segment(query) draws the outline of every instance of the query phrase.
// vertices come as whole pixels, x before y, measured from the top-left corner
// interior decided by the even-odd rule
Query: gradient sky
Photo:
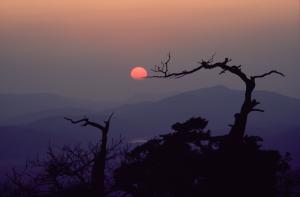
[[[228,74],[219,76],[217,71],[203,71],[179,80],[150,80],[136,81],[130,78],[129,73],[132,66],[143,65],[148,69],[157,64],[170,50],[172,54],[172,69],[177,71],[195,66],[198,60],[209,58],[212,54],[216,52],[216,59],[222,60],[227,56],[232,58],[236,64],[242,64],[245,72],[252,74],[259,74],[274,68],[279,70],[286,74],[286,79],[275,76],[258,81],[258,89],[274,91],[294,97],[300,97],[299,77],[300,69],[300,27],[299,0],[163,0],[90,0],[0,0],[0,93],[18,93],[39,92],[56,93],[68,96],[102,100],[122,101],[138,93],[155,94],[176,91],[183,91],[221,84],[234,88],[243,88],[242,83],[236,78]]]

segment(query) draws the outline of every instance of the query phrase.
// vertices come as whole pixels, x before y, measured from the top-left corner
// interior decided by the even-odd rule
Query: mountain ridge
[[[185,92],[156,101],[152,102],[145,102],[123,105],[118,107],[106,109],[100,112],[88,111],[84,114],[79,113],[72,113],[56,114],[53,116],[45,116],[25,124],[20,125],[0,126],[0,138],[7,142],[4,144],[0,144],[0,149],[5,150],[10,150],[14,153],[8,156],[13,159],[14,156],[20,159],[20,152],[24,153],[23,157],[33,155],[33,151],[40,152],[44,152],[50,140],[57,145],[77,143],[86,143],[97,140],[98,132],[92,128],[82,127],[71,124],[62,118],[66,116],[76,119],[82,118],[84,115],[88,117],[92,120],[102,122],[110,113],[114,112],[115,114],[112,121],[110,137],[116,138],[121,134],[125,137],[127,141],[145,140],[171,131],[171,125],[177,122],[182,122],[192,117],[201,116],[209,121],[208,128],[212,130],[212,135],[217,135],[226,134],[230,128],[228,125],[232,123],[234,114],[239,111],[241,105],[243,100],[243,91],[239,90],[233,90],[223,86],[218,86]],[[286,152],[290,152],[297,157],[294,163],[300,163],[299,152],[300,148],[298,144],[300,137],[299,131],[300,127],[300,122],[298,116],[300,113],[300,99],[287,97],[283,95],[267,91],[255,91],[254,96],[261,103],[259,107],[267,111],[263,113],[254,112],[250,114],[246,135],[257,135],[262,136],[265,140],[264,145],[268,148],[280,149],[282,153]],[[13,145],[18,138],[18,147],[11,147],[11,143]],[[30,133],[30,137],[26,135]]]

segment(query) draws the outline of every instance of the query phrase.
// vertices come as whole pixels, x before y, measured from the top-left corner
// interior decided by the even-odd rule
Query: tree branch
[[[261,75],[251,76],[251,78],[255,79],[259,78],[263,78],[269,75],[273,74],[277,74],[283,77],[286,76],[284,74],[275,70],[272,70],[268,72]]]
[[[265,111],[261,109],[254,108],[250,111],[263,112]]]
[[[190,70],[186,70],[179,72],[169,73],[168,70],[167,64],[165,64],[165,65],[167,69],[163,69],[162,67],[155,66],[155,69],[151,69],[156,73],[160,73],[163,75],[156,75],[146,77],[148,78],[180,78],[185,76],[196,72],[202,69],[210,69],[219,68],[223,70],[218,74],[222,74],[228,71],[236,75],[241,78],[244,82],[250,80],[241,70],[241,65],[237,66],[233,65],[234,66],[230,66],[227,64],[233,60],[227,58],[222,62],[218,62],[214,63],[214,54],[210,59],[206,60],[207,61],[203,60],[202,61],[197,63],[201,64],[199,66],[195,68]],[[169,60],[169,58],[167,62],[168,64]]]
[[[107,120],[103,122],[106,124],[109,124],[111,120],[112,116],[113,118],[114,113],[111,113]]]
[[[82,119],[78,120],[74,120],[70,118],[66,117],[64,117],[64,119],[69,121],[74,124],[84,123],[80,126],[86,127],[84,126],[91,126],[99,129],[103,131],[106,129],[109,124],[112,117],[114,113],[111,113],[107,120],[105,122],[104,120],[105,126],[102,125],[95,122],[90,121],[89,119],[85,117]]]

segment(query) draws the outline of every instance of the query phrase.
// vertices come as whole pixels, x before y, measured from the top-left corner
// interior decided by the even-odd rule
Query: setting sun
[[[148,73],[146,69],[142,67],[138,66],[139,67],[134,67],[131,71],[130,75],[133,79],[138,80],[140,80],[146,78],[148,75]]]

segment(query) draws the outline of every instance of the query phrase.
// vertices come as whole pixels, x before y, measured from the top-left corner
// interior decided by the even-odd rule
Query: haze
[[[0,93],[19,93],[38,92],[55,93],[72,97],[78,97],[99,100],[121,101],[126,100],[137,94],[161,94],[174,91],[185,91],[220,84],[239,89],[243,87],[240,81],[229,74],[219,76],[217,71],[203,71],[183,79],[177,80],[141,80],[137,81],[130,78],[130,71],[132,67],[142,65],[149,69],[160,61],[170,50],[172,55],[172,68],[176,71],[190,68],[200,60],[209,58],[212,54],[216,53],[216,59],[221,61],[225,57],[231,57],[236,64],[242,64],[245,71],[251,74],[258,74],[273,69],[277,69],[286,74],[286,79],[275,76],[259,81],[258,89],[269,90],[295,97],[300,97],[298,81],[300,70],[299,0],[189,0],[185,1],[173,0],[118,0],[108,1],[86,0],[1,0],[0,5]]]

